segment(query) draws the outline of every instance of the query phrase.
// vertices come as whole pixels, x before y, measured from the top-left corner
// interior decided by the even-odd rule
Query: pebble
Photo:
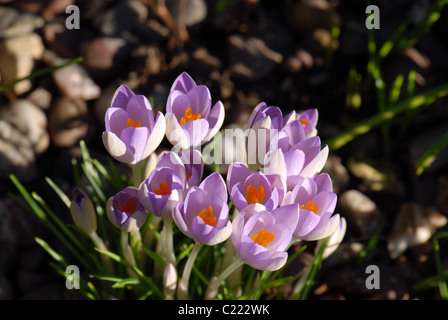
[[[348,171],[341,161],[340,157],[333,153],[330,153],[326,162],[322,170],[323,173],[329,174],[333,183],[333,191],[338,194],[345,189],[350,181],[350,177]]]
[[[33,32],[34,30],[43,26],[45,22],[43,18],[37,15],[30,13],[22,13],[18,10],[14,8],[10,7],[2,6],[0,9],[0,38],[12,38]]]
[[[393,228],[388,238],[388,242],[387,247],[391,258],[394,259],[398,257],[408,249],[417,245],[427,242],[434,234],[438,229],[446,225],[448,221],[447,217],[431,207],[424,207],[416,203],[410,202],[402,204],[395,220]]]
[[[91,79],[83,66],[79,64],[72,64],[52,72],[52,76],[55,83],[62,95],[74,99],[92,100],[98,98],[101,92],[101,88]],[[51,66],[56,66],[67,62],[67,60],[59,57],[51,51],[46,50],[44,54],[43,60]]]
[[[283,57],[281,53],[271,50],[262,39],[253,37],[245,38],[240,35],[231,35],[228,39],[229,64],[233,75],[244,80],[256,81],[266,77],[283,61]]]
[[[348,227],[353,228],[358,233],[363,236],[369,237],[373,235],[381,223],[384,218],[380,210],[372,200],[364,194],[357,190],[352,189],[343,192],[340,196],[338,202],[340,213],[346,218]]]
[[[36,173],[34,165],[37,155],[46,151],[49,145],[49,136],[47,130],[47,119],[45,113],[37,106],[25,99],[20,99],[11,103],[8,107],[3,108],[0,112],[0,177],[6,177],[11,173],[15,173],[25,180],[31,179]]]
[[[86,138],[89,130],[89,118],[87,105],[85,101],[81,99],[70,98],[65,96],[63,96],[56,99],[49,112],[49,131],[52,144],[58,147],[70,147],[78,144],[80,140]]]
[[[185,26],[190,27],[198,24],[205,20],[207,16],[208,11],[207,7],[207,3],[203,0],[188,0],[184,1],[185,7],[181,9],[182,1],[174,0],[167,0],[166,5],[175,20],[177,21],[184,18]],[[182,16],[179,15],[182,14]]]
[[[41,37],[35,33],[30,33],[11,38],[6,39],[0,43],[0,64],[1,84],[3,85],[18,79],[28,76],[33,70],[35,64],[34,60],[41,60],[44,50],[44,46]],[[24,93],[31,89],[31,80],[23,80],[15,85],[12,90],[15,94],[19,95]]]
[[[287,10],[288,22],[290,26],[294,31],[305,34],[317,28],[325,28],[330,29],[332,26],[341,24],[341,18],[332,6],[329,1],[321,0],[308,0],[304,1],[294,2]]]

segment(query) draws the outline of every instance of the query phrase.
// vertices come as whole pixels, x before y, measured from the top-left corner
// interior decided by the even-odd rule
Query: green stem
[[[212,278],[210,282],[205,295],[205,299],[207,300],[211,300],[215,298],[218,292],[218,290],[222,282],[231,274],[237,269],[244,264],[244,261],[239,257],[237,257],[235,261],[231,264],[217,277]]]
[[[107,248],[102,238],[98,236],[98,234],[94,231],[90,233],[89,232],[89,236],[95,245],[95,246],[102,250],[107,250]],[[114,268],[114,267],[111,260],[108,256],[102,255],[101,254],[101,258],[108,275],[112,275],[115,273]]]
[[[340,148],[351,141],[358,136],[367,133],[375,127],[382,124],[387,121],[389,121],[401,113],[408,110],[412,110],[432,104],[437,99],[448,95],[448,84],[444,84],[426,92],[412,97],[369,118],[351,127],[339,134],[331,138],[325,142],[332,151]]]
[[[448,300],[448,288],[444,278],[442,264],[440,256],[440,247],[438,239],[442,237],[448,237],[448,232],[443,232],[436,234],[433,239],[434,252],[435,256],[435,261],[437,269],[438,279],[438,283],[439,289],[441,296],[444,300]]]
[[[22,78],[17,79],[4,85],[5,86],[0,86],[0,95],[7,91],[11,89],[18,83],[25,80],[29,80],[40,77],[44,75],[48,74],[56,70],[63,68],[72,64],[79,63],[83,61],[83,57],[79,57],[72,59],[60,65],[48,67],[34,72],[27,76]]]
[[[202,246],[203,245],[197,242],[196,242],[188,258],[183,271],[182,277],[178,285],[177,291],[177,295],[178,299],[184,300],[188,300],[189,298],[188,290],[189,282],[190,277],[194,262]]]

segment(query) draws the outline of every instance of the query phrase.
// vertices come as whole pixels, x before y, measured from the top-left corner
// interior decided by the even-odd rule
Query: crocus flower
[[[193,79],[184,71],[176,79],[172,85],[167,101],[166,108],[166,116],[167,126],[166,135],[171,144],[181,149],[195,148],[209,141],[220,129],[223,123],[225,114],[224,106],[221,101],[216,102],[212,109],[212,101],[209,89],[204,85],[197,85]]]
[[[214,245],[223,242],[230,236],[232,225],[228,218],[229,210],[227,203],[227,192],[225,182],[219,173],[215,172],[204,179],[198,187],[194,186],[189,189],[184,202],[179,203],[173,210],[173,217],[177,226],[184,234],[193,239],[198,243],[208,245]]]
[[[283,127],[283,116],[281,110],[276,106],[268,106],[265,102],[261,102],[256,106],[252,112],[248,122],[249,126],[248,135],[246,142],[247,162],[249,167],[253,171],[257,170],[259,167],[263,165],[263,161],[272,139]]]
[[[317,135],[317,131],[316,127],[318,120],[318,109],[309,109],[304,111],[300,112],[293,111],[284,117],[284,124],[286,125],[296,120],[298,120],[305,130],[305,137],[308,138]]]
[[[105,130],[102,136],[103,143],[112,157],[121,162],[133,165],[138,163],[147,158],[160,144],[164,136],[166,127],[165,118],[159,111],[155,120],[152,108],[147,98],[142,95],[135,95],[133,91],[123,84],[116,91],[112,99],[111,105],[107,110],[105,116]]]
[[[97,230],[97,220],[94,207],[92,202],[85,192],[78,188],[74,188],[72,195],[72,200],[70,208],[71,215],[76,225],[80,228],[87,233],[91,233]]]
[[[158,217],[165,219],[172,219],[172,210],[178,203],[184,199],[184,192],[186,188],[186,175],[185,168],[180,158],[173,152],[165,152],[160,155],[155,168],[151,173],[148,178],[141,183],[139,189],[138,196],[141,203],[149,212],[154,214]]]
[[[178,156],[180,157],[185,168],[187,181],[187,188],[194,186],[198,186],[201,181],[204,169],[204,165],[202,155],[200,151],[196,149],[190,149],[183,151],[178,151]]]
[[[297,204],[280,207],[270,212],[266,211],[259,211],[261,205],[253,204],[238,213],[232,223],[232,229],[231,240],[236,251],[241,259],[247,264],[256,269],[270,271],[274,271],[279,269],[286,263],[288,255],[287,251],[292,239],[292,234],[298,221],[298,213],[299,209]]]
[[[303,240],[312,241],[325,238],[332,234],[338,228],[340,220],[339,214],[333,215],[337,200],[337,195],[333,192],[330,177],[324,173],[312,178],[302,178],[297,185],[290,191],[286,195],[282,205],[295,203],[300,205],[300,209],[298,223],[293,235],[296,240]]]
[[[266,155],[265,164],[263,168],[264,173],[272,175],[273,174],[280,175],[286,183],[288,191],[293,189],[302,178],[311,178],[317,175],[323,168],[328,157],[329,152],[328,145],[321,149],[321,143],[320,138],[318,136],[305,139],[292,146],[289,150],[285,151],[280,148],[270,150]]]
[[[241,163],[234,162],[228,167],[227,184],[230,196],[232,202],[238,210],[242,210],[247,206],[251,204],[258,203],[264,205],[268,210],[272,210],[276,208],[282,203],[286,189],[286,185],[279,175],[267,175],[259,171],[252,173],[248,167]]]
[[[345,218],[341,217],[339,221],[339,224],[335,231],[329,236],[325,247],[322,256],[323,259],[325,259],[331,255],[338,248],[344,237],[346,232],[346,227],[347,227]],[[315,250],[316,251],[323,240],[322,239],[318,241],[318,245]]]
[[[113,225],[125,232],[129,232],[138,231],[142,227],[146,220],[147,214],[138,197],[138,189],[134,187],[127,187],[114,196],[110,197],[106,205],[106,210],[107,216]]]

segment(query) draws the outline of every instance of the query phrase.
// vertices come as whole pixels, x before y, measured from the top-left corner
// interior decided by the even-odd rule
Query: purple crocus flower
[[[320,137],[317,136],[308,138],[297,143],[285,151],[280,148],[269,150],[265,158],[265,165],[263,169],[266,174],[276,174],[281,176],[286,183],[288,190],[292,190],[302,178],[310,178],[316,176],[323,168],[328,157],[329,152],[328,145],[321,149],[321,142]]]
[[[134,187],[127,187],[114,196],[110,197],[106,205],[106,210],[107,216],[113,225],[126,232],[131,232],[139,230],[145,222],[147,217],[147,214],[138,197],[138,189]]]
[[[71,215],[76,225],[87,233],[91,233],[96,231],[97,227],[97,220],[95,210],[92,202],[85,192],[78,188],[74,188],[72,195],[72,199],[71,203],[70,208]]]
[[[219,173],[215,172],[204,179],[198,187],[194,186],[189,189],[184,202],[179,203],[173,210],[173,217],[177,226],[184,234],[193,239],[198,243],[208,245],[214,245],[223,242],[230,236],[232,225],[228,218],[229,210],[227,202],[227,192],[225,182]]]
[[[252,112],[248,122],[249,126],[248,136],[246,141],[247,159],[248,166],[253,171],[257,170],[261,165],[262,167],[265,155],[271,143],[272,138],[277,135],[278,131],[283,128],[283,116],[281,110],[276,106],[268,106],[265,102],[261,102],[256,106]]]
[[[236,251],[242,260],[247,264],[256,269],[270,271],[274,271],[279,269],[286,263],[288,255],[287,251],[292,239],[292,234],[298,222],[298,213],[299,209],[297,204],[280,207],[270,212],[263,210],[259,211],[261,206],[257,204],[247,206],[244,210],[241,210],[232,222],[232,229],[231,240]]]
[[[133,91],[123,84],[116,91],[113,97],[111,106],[107,110],[105,116],[105,130],[102,136],[103,143],[112,157],[121,162],[133,165],[138,163],[147,158],[160,144],[164,136],[166,127],[165,118],[159,111],[155,120],[152,108],[147,98],[142,95],[135,95]]]
[[[212,109],[212,101],[209,89],[204,85],[197,85],[193,79],[185,71],[176,78],[172,86],[167,100],[166,111],[166,116],[167,126],[166,135],[171,144],[181,149],[195,148],[209,141],[220,129],[223,123],[225,114],[224,106],[221,101],[216,102]]]
[[[173,152],[165,152],[160,155],[156,166],[147,179],[140,184],[138,196],[140,201],[145,208],[145,209],[159,217],[168,220],[172,219],[172,209],[181,201],[183,201],[186,187],[186,175],[185,168],[180,158]]]
[[[232,202],[238,210],[242,210],[247,206],[251,204],[258,203],[264,205],[268,210],[272,210],[276,208],[282,203],[286,189],[286,185],[279,175],[267,175],[259,171],[252,173],[251,172],[248,167],[241,163],[235,162],[230,165],[228,169],[227,180],[227,184],[230,196]]]
[[[325,173],[312,178],[302,178],[293,189],[287,193],[282,205],[286,205],[295,203],[300,205],[300,209],[298,223],[293,235],[296,240],[303,240],[312,241],[325,238],[332,234],[338,228],[340,220],[339,214],[333,214],[337,203],[337,196],[333,191],[330,177]]]
[[[297,120],[302,125],[305,130],[305,137],[308,138],[317,135],[317,131],[316,127],[318,120],[318,109],[309,109],[301,112],[297,112],[293,111],[284,117],[284,124],[286,125],[292,122]]]
[[[194,186],[198,186],[201,181],[204,169],[204,165],[202,155],[200,151],[196,149],[191,149],[184,151],[178,151],[177,153],[185,167],[187,182],[187,188]]]

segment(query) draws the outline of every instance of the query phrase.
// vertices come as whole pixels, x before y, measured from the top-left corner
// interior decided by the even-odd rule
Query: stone
[[[433,236],[438,229],[446,225],[448,221],[447,217],[431,207],[425,207],[413,202],[407,202],[402,204],[395,220],[393,228],[388,238],[388,242],[387,246],[390,257],[394,259],[404,253],[407,249],[426,242]]]
[[[66,28],[65,21],[66,17],[57,17],[59,18],[47,23],[43,28],[43,36],[47,45],[47,48],[52,51],[56,54],[62,57],[71,58],[75,58],[78,54],[78,46],[80,35],[79,33],[72,30]]]
[[[32,71],[34,67],[34,60],[41,60],[44,50],[44,46],[42,40],[38,34],[34,33],[28,33],[12,38],[6,39],[0,43],[0,70],[1,80],[0,85],[4,85],[18,79],[28,76]],[[19,95],[24,93],[31,89],[31,80],[23,80],[16,84],[12,89],[15,94]]]
[[[350,181],[350,177],[348,171],[341,161],[341,158],[334,154],[335,153],[330,153],[326,162],[322,170],[323,173],[329,174],[333,183],[333,190],[335,193],[339,193],[346,188]]]
[[[400,196],[404,194],[404,186],[397,175],[397,171],[395,170],[386,163],[381,162],[369,159],[363,159],[363,157],[351,157],[347,163],[348,170],[356,177],[362,180],[362,182],[370,191],[379,192],[385,192]]]
[[[347,222],[347,226],[352,228],[361,235],[368,237],[372,236],[380,225],[384,218],[382,213],[373,201],[368,197],[359,191],[352,189],[343,192],[339,198],[338,204],[341,215],[345,217]]]
[[[208,11],[206,2],[203,0],[187,0],[183,2],[181,1],[175,0],[167,0],[166,5],[173,17],[177,21],[183,18],[186,27],[190,27],[198,24],[205,20],[207,16]],[[182,3],[186,6],[182,8]]]
[[[103,82],[108,81],[116,75],[122,68],[122,64],[126,62],[135,44],[123,38],[113,37],[97,37],[93,39],[84,39],[80,44],[80,54],[83,58],[83,66],[88,70],[89,74],[94,80]]]
[[[85,101],[81,99],[76,99],[63,96],[56,99],[49,112],[49,131],[52,144],[58,147],[70,147],[78,144],[80,140],[86,138],[89,130],[89,117],[87,105]]]
[[[119,1],[104,12],[93,17],[92,24],[99,30],[102,35],[110,37],[125,37],[132,32],[136,25],[146,21],[148,13],[148,9],[141,1],[135,0],[129,0],[125,1]]]
[[[45,110],[49,108],[51,103],[52,98],[52,94],[44,87],[37,87],[37,88],[30,92],[30,94],[25,98],[29,101],[43,110]]]
[[[27,180],[32,178],[36,173],[34,167],[36,156],[46,151],[49,145],[49,136],[47,130],[47,119],[45,113],[37,106],[25,99],[20,99],[13,102],[8,106],[0,110],[0,176],[5,177],[11,173],[17,173],[22,178]]]
[[[281,53],[271,50],[261,38],[250,37],[246,39],[240,35],[231,35],[228,39],[228,46],[230,70],[234,76],[240,79],[253,81],[265,78],[283,61],[283,57]]]
[[[335,9],[329,1],[321,0],[308,0],[304,1],[295,2],[287,8],[287,16],[289,25],[294,31],[305,34],[312,31],[313,29],[322,28],[330,29],[332,26],[341,24],[341,18],[338,14]]]
[[[83,66],[79,64],[72,64],[56,70],[51,74],[55,83],[62,95],[74,99],[82,99],[86,101],[96,99],[100,96],[101,89],[91,78]],[[52,66],[60,65],[68,61],[67,59],[61,58],[53,52],[46,50],[43,58],[45,62]]]
[[[0,38],[12,38],[26,34],[34,32],[35,29],[40,28],[44,25],[45,21],[41,16],[30,13],[23,13],[14,8],[10,7],[2,6],[0,9]]]

